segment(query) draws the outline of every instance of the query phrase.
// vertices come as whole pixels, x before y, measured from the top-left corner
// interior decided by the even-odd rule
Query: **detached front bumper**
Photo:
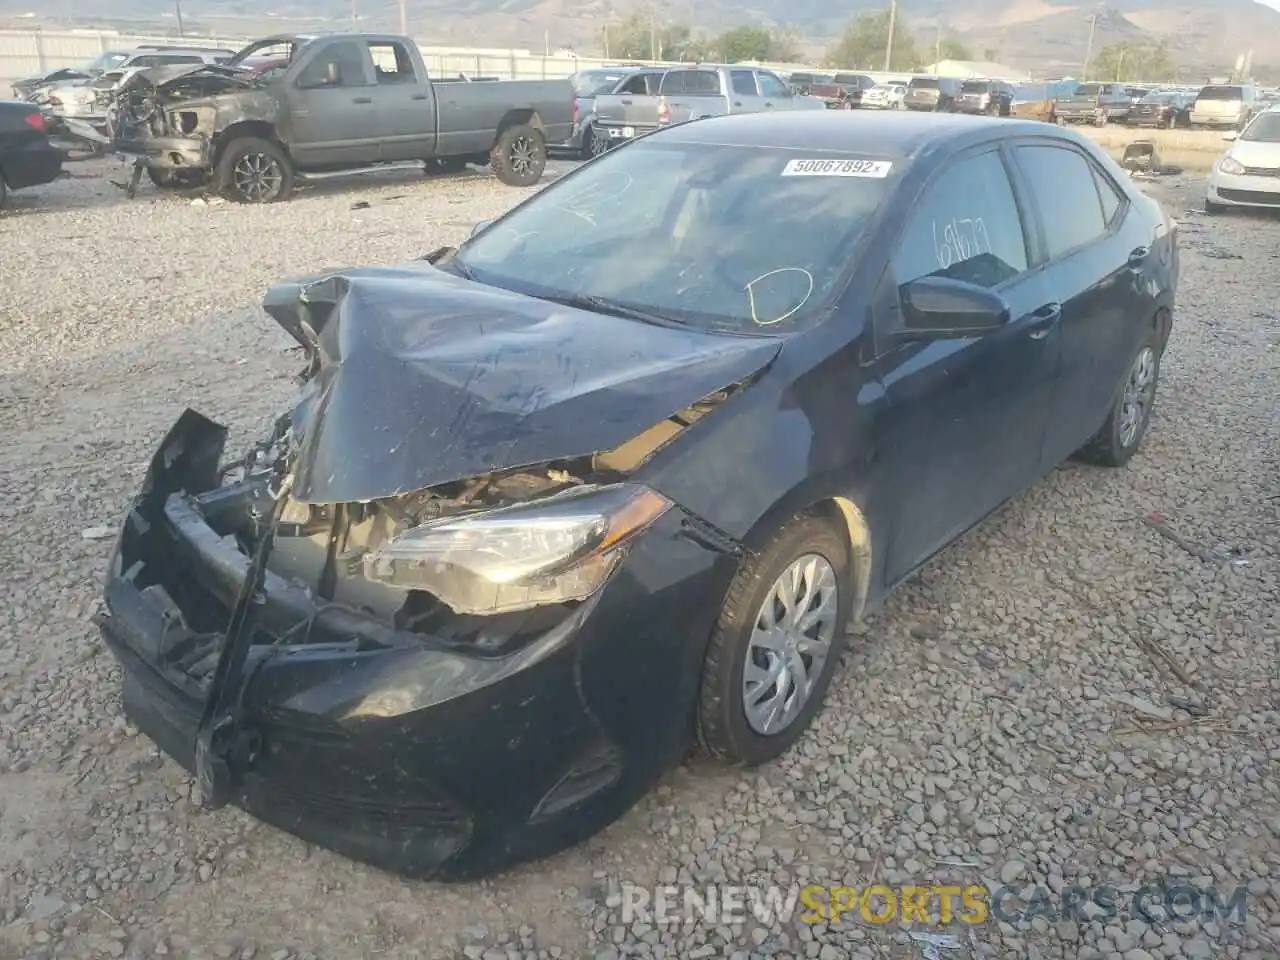
[[[479,875],[562,849],[592,834],[628,809],[679,756],[685,744],[706,639],[737,561],[682,536],[683,515],[675,508],[642,536],[605,586],[584,603],[529,611],[523,625],[494,621],[492,632],[514,631],[523,641],[494,656],[453,636],[426,636],[353,608],[318,601],[309,588],[267,573],[245,671],[239,776],[231,801],[284,831],[402,875],[448,879]],[[248,559],[235,540],[215,530],[210,498],[192,494],[215,490],[224,430],[188,410],[166,437],[122,528],[106,589],[107,614],[98,621],[106,642],[122,665],[124,709],[137,726],[183,766],[193,769],[195,738],[232,607],[248,571]]]
[[[203,138],[171,137],[120,140],[116,145],[117,150],[145,167],[162,170],[206,170],[212,167],[212,154],[209,143]]]

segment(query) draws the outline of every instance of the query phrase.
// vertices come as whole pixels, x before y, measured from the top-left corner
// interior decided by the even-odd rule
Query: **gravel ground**
[[[0,544],[0,957],[516,957],[921,957],[923,948],[891,925],[624,927],[617,909],[620,883],[959,883],[1132,888],[1153,881],[1249,889],[1244,923],[1109,919],[981,925],[944,957],[1277,958],[1280,950],[1280,446],[1279,222],[1262,216],[1207,218],[1190,211],[1202,186],[1179,177],[1152,187],[1184,223],[1182,300],[1146,450],[1123,472],[1066,465],[935,561],[862,628],[817,725],[784,760],[747,774],[692,760],[620,822],[586,845],[490,881],[461,887],[404,882],[299,842],[228,808],[210,815],[192,805],[189,779],[122,719],[117,670],[90,626],[109,549],[92,528],[114,525],[158,438],[187,403],[218,417],[246,440],[290,397],[298,360],[254,305],[271,280],[345,264],[400,261],[453,241],[524,195],[480,174],[458,179],[401,179],[307,190],[285,205],[254,209],[159,195],[148,186],[130,203],[96,164],[74,165],[75,178],[14,196],[15,208],[0,217],[0,431],[0,514],[9,533]],[[1142,522],[1153,510],[1206,553],[1200,557]]]

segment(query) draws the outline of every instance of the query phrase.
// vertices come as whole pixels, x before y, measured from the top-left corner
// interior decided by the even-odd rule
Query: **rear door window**
[[[380,84],[413,83],[415,79],[413,61],[405,44],[393,42],[373,42],[366,44],[373,63],[376,81]]]
[[[1044,229],[1048,259],[1053,260],[1098,240],[1108,232],[1094,167],[1083,155],[1068,147],[1023,144],[1016,148],[1019,164],[1026,176],[1030,194],[1038,208]]]
[[[902,237],[893,261],[894,280],[900,286],[926,276],[936,276],[965,281],[989,288],[998,286],[1024,273],[1028,267],[1026,237],[1013,190],[998,150],[993,149],[961,158],[933,180],[915,206],[913,215]]]

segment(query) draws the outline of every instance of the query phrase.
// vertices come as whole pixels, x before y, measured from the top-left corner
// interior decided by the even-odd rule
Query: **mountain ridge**
[[[1165,42],[1185,73],[1224,72],[1252,48],[1255,74],[1280,76],[1280,12],[1254,0],[1216,0],[1210,9],[1195,0],[1110,0],[1104,5],[1070,0],[974,0],[960,7],[944,0],[899,0],[898,15],[916,32],[923,48],[938,34],[963,40],[979,59],[993,59],[1040,72],[1067,72],[1083,63],[1089,40],[1089,15],[1097,12],[1093,54],[1117,41]],[[651,14],[657,24],[681,23],[710,34],[745,22],[790,27],[807,38],[805,55],[815,58],[852,17],[888,6],[880,0],[853,0],[836,15],[829,0],[705,0],[690,17],[689,7],[674,0],[647,0],[642,5],[615,0],[406,0],[412,33],[422,42],[456,45],[573,48],[586,55],[599,52],[605,23],[619,23],[636,12]],[[209,23],[224,35],[310,28],[321,22],[340,29],[350,24],[353,10],[368,29],[396,29],[400,23],[399,0],[281,0],[266,9],[250,0],[182,0],[182,13],[190,31]],[[37,13],[42,22],[82,25],[118,25],[131,21],[151,21],[160,28],[173,26],[174,0],[42,0]],[[32,23],[31,0],[0,0],[0,23],[15,26]]]

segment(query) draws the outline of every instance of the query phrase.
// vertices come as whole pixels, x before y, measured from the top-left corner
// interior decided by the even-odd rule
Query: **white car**
[[[864,92],[861,99],[862,108],[881,109],[902,109],[907,91],[907,85],[898,83],[888,83],[886,84],[879,84]]]
[[[1280,208],[1280,104],[1256,114],[1241,133],[1230,132],[1224,135],[1224,140],[1231,141],[1231,146],[1215,163],[1210,174],[1205,201],[1206,212],[1219,212],[1228,206]]]
[[[138,48],[97,76],[69,79],[43,89],[33,98],[56,130],[59,121],[69,117],[101,125],[104,120],[108,94],[128,77],[142,69],[175,64],[222,63],[234,56],[234,51],[228,49],[174,48]]]

